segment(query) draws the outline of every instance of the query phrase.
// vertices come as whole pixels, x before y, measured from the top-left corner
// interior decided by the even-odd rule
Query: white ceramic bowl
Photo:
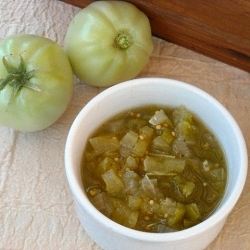
[[[226,109],[216,100],[211,96],[203,91],[191,85],[179,81],[159,78],[143,78],[129,81],[116,85],[105,90],[90,101],[82,110],[76,118],[69,132],[66,144],[65,153],[65,164],[68,181],[75,201],[77,214],[85,230],[100,247],[107,250],[126,250],[130,249],[157,250],[168,249],[183,250],[187,249],[190,250],[203,249],[209,245],[220,232],[229,214],[235,205],[241,193],[245,183],[247,172],[247,152],[245,142],[241,132],[236,122]],[[191,111],[202,119],[212,131],[216,134],[224,149],[226,155],[228,166],[228,181],[224,197],[214,213],[207,219],[203,222],[191,228],[179,232],[167,233],[152,233],[142,232],[127,228],[116,223],[109,219],[98,211],[89,201],[83,188],[80,176],[80,164],[83,151],[86,143],[89,137],[96,128],[113,115],[127,109],[146,104],[159,104],[171,106],[178,106],[183,104]]]

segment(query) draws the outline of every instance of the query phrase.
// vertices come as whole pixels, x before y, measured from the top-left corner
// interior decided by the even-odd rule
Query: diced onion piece
[[[142,187],[144,191],[144,192],[149,194],[149,196],[152,195],[154,195],[155,197],[156,193],[155,187],[153,183],[149,178],[147,175],[145,175],[141,182]]]
[[[171,121],[167,116],[163,110],[161,109],[160,111],[156,112],[154,116],[153,115],[149,121],[149,123],[153,125],[157,125],[161,124],[166,123],[171,126],[173,125]]]
[[[176,201],[174,199],[167,197],[166,198],[162,203],[163,203],[170,207],[171,206],[176,206]]]

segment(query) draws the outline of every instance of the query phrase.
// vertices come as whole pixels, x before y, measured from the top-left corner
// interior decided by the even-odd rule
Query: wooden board
[[[126,2],[132,3],[144,12],[149,18],[151,25],[153,35],[205,55],[213,58],[246,71],[250,72],[250,0],[190,0],[130,0]],[[61,0],[63,1],[82,8],[95,1],[87,0]]]

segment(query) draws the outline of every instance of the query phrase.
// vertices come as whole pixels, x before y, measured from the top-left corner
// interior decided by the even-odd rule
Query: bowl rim
[[[148,77],[144,78],[138,78],[117,84],[104,90],[93,98],[84,106],[75,119],[70,129],[66,140],[65,151],[65,169],[68,183],[75,198],[82,208],[84,206],[85,211],[101,224],[103,226],[115,232],[130,238],[156,243],[170,241],[183,240],[189,238],[197,237],[197,234],[201,234],[208,230],[208,228],[212,228],[221,221],[225,220],[237,202],[241,194],[244,187],[247,175],[248,157],[246,143],[240,128],[236,121],[226,108],[217,100],[212,96],[203,90],[195,86],[185,82],[168,78],[154,77]],[[168,233],[155,233],[143,232],[128,228],[113,221],[104,215],[95,208],[84,193],[81,186],[77,184],[78,182],[71,165],[72,164],[71,160],[72,154],[71,150],[74,143],[74,136],[79,126],[79,124],[83,116],[87,113],[88,109],[104,98],[115,92],[125,88],[129,88],[139,84],[144,84],[145,85],[154,83],[175,84],[176,86],[187,88],[198,93],[216,104],[216,105],[231,123],[237,136],[240,154],[239,157],[240,160],[239,165],[241,166],[240,170],[241,170],[236,181],[237,188],[233,189],[226,201],[217,209],[207,219],[195,226],[181,231]]]

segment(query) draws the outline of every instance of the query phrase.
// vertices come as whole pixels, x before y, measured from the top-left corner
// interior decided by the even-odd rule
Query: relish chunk
[[[223,196],[227,179],[227,170],[226,161],[223,150],[217,139],[204,123],[184,106],[173,108],[168,107],[148,106],[120,113],[106,122],[89,138],[89,142],[84,151],[81,170],[84,187],[89,198],[99,211],[107,216],[112,220],[124,226],[142,231],[159,233],[179,231],[193,226],[205,220],[216,208]]]

